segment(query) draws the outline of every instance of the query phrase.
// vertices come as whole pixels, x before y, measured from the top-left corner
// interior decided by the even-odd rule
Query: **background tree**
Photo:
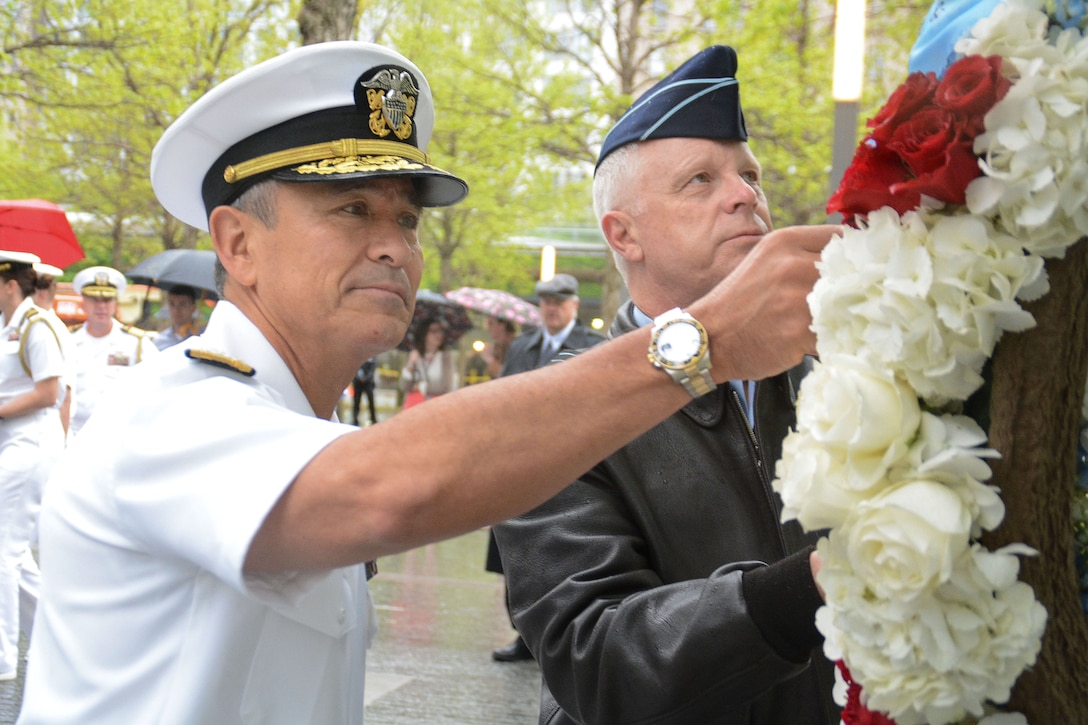
[[[267,54],[287,41],[274,18],[283,13],[280,1],[256,0],[244,4],[227,0],[189,0],[169,3],[141,0],[120,4],[102,0],[54,0],[5,6],[2,61],[8,77],[1,87],[9,130],[0,150],[0,195],[7,197],[45,197],[90,218],[78,230],[89,259],[79,265],[106,264],[124,270],[143,257],[166,248],[194,247],[199,233],[167,215],[154,199],[148,176],[151,150],[163,131],[186,105],[220,80],[236,72],[255,54]]]
[[[358,0],[303,0],[297,16],[298,26],[303,45],[307,45],[327,41],[354,39],[361,9]]]

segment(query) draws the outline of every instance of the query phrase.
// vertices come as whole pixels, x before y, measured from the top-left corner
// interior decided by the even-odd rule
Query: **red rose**
[[[868,710],[861,702],[861,687],[853,679],[844,662],[840,660],[835,663],[848,687],[847,702],[842,712],[842,722],[846,725],[896,725],[895,721],[878,712]]]
[[[858,148],[850,165],[846,170],[841,184],[829,201],[827,208],[828,214],[841,213],[846,224],[854,224],[854,216],[863,216],[884,206],[891,206],[901,214],[917,205],[917,199],[912,203],[905,197],[896,195],[893,191],[893,186],[912,180],[912,174],[899,156],[879,146],[873,138],[869,137]]]
[[[924,195],[949,204],[963,205],[966,201],[966,186],[982,173],[977,156],[973,150],[973,138],[961,137],[942,149],[941,162],[937,167],[912,179],[893,185],[889,191],[902,201],[894,205],[898,209],[901,204],[913,204],[906,209],[915,208],[920,202],[920,197]]]
[[[1012,83],[1001,74],[1002,60],[1000,56],[992,56],[985,58],[978,56],[967,56],[955,62],[948,68],[935,93],[934,100],[937,105],[967,119],[972,119],[978,126],[971,134],[976,135],[983,130],[982,118],[1000,100],[1004,98]]]
[[[935,74],[931,72],[925,73],[917,72],[909,75],[903,84],[894,91],[880,111],[866,124],[873,129],[872,136],[879,141],[885,141],[900,124],[911,117],[920,109],[932,103],[933,98],[938,82]]]
[[[923,109],[894,129],[890,138],[885,145],[887,149],[901,157],[913,174],[917,176],[934,171],[942,165],[944,158],[944,150],[957,139],[961,132],[962,123],[949,111],[935,106],[931,106]]]
[[[910,172],[910,178],[893,184],[889,192],[900,198],[893,205],[898,209],[905,205],[908,210],[918,205],[923,194],[945,203],[965,204],[965,186],[982,173],[972,148],[974,135],[971,131],[971,122],[937,106],[931,106],[920,111],[896,129],[886,145],[887,150],[901,158]]]
[[[860,147],[827,207],[829,213],[842,213],[847,224],[854,224],[854,216],[863,216],[884,206],[892,207],[900,215],[919,206],[923,195],[948,204],[965,204],[967,185],[982,173],[973,146],[975,137],[984,130],[983,118],[996,102],[1004,97],[1011,85],[1000,73],[1001,58],[970,56],[953,64],[939,83],[933,73],[913,73],[891,96],[883,108],[868,124],[873,130]]]

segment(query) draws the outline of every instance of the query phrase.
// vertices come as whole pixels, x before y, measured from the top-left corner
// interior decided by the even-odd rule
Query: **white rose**
[[[837,456],[807,433],[794,431],[783,440],[782,458],[776,463],[776,477],[773,483],[774,490],[779,493],[783,503],[781,518],[783,522],[795,519],[808,531],[839,526],[858,502],[876,491],[872,489],[859,490],[841,485],[849,477],[843,456]]]
[[[889,372],[876,369],[856,357],[835,355],[816,364],[813,370],[804,380],[799,393],[797,413],[798,430],[810,436],[817,444],[826,448],[829,454],[842,460],[846,467],[846,478],[837,483],[843,487],[865,492],[883,480],[889,467],[908,452],[910,440],[915,436],[921,415],[917,397],[909,387],[900,382]]]
[[[846,536],[850,562],[857,575],[877,597],[907,601],[931,592],[948,579],[955,561],[966,550],[971,529],[971,517],[962,499],[948,486],[928,480],[918,480],[898,485],[860,503],[848,519],[842,531]]]

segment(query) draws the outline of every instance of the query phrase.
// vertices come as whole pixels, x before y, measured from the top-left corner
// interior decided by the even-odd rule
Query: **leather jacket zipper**
[[[772,518],[776,523],[775,529],[781,552],[784,557],[790,552],[782,526],[778,524],[778,513],[772,485],[762,457],[762,453],[754,429],[753,422],[749,420],[742,401],[736,390],[730,385],[730,395],[737,410],[745,422],[746,429],[755,454],[756,465],[767,504]],[[753,403],[753,412],[756,407]]]
[[[730,394],[735,406],[741,417],[745,422],[745,426],[747,433],[755,454],[756,465],[762,479],[766,484],[766,473],[758,440],[754,432],[753,424],[748,418],[743,402],[735,389],[730,386]]]

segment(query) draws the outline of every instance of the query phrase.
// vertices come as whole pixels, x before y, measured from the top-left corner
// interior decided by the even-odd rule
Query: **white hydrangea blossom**
[[[908,212],[901,217],[888,207],[869,214],[866,227],[849,229],[826,245],[818,265],[821,275],[809,297],[820,357],[843,354],[866,356],[872,364],[896,371],[932,406],[966,398],[982,384],[981,369],[1003,332],[1027,330],[1035,322],[1016,300],[1033,297],[1045,290],[1042,258],[1024,253],[1017,240],[996,230],[989,220],[970,216],[944,216],[931,212]]]
[[[987,702],[1007,702],[1018,675],[1036,661],[1047,614],[1029,586],[1016,580],[1019,568],[1018,554],[1030,552],[1024,547],[1010,547],[991,553],[976,544],[962,551],[942,585],[911,600],[879,598],[855,573],[843,532],[834,531],[818,547],[824,562],[818,579],[828,595],[828,604],[817,613],[817,626],[825,637],[825,652],[829,658],[844,659],[861,688],[865,706],[886,713],[900,725],[945,725],[968,717],[983,717]]]
[[[974,150],[981,155],[984,174],[967,187],[967,206],[973,214],[994,217],[1011,234],[1021,239],[1031,253],[1060,258],[1068,247],[1088,233],[1088,38],[1075,29],[1050,31],[1048,18],[1038,0],[1008,0],[975,26],[971,35],[957,43],[956,50],[964,54],[1001,55],[1005,60],[1003,73],[1015,82],[1006,96],[986,115],[986,132],[976,138]]]

